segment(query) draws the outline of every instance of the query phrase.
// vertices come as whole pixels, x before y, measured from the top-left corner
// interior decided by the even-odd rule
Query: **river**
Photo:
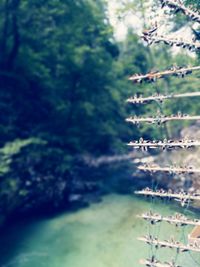
[[[77,211],[64,213],[53,218],[40,219],[21,222],[9,227],[1,233],[0,256],[0,266],[3,267],[132,267],[140,266],[138,262],[140,258],[145,258],[159,252],[154,251],[147,245],[137,240],[137,237],[148,233],[157,234],[162,240],[174,235],[182,241],[184,241],[192,227],[176,228],[175,226],[164,223],[155,226],[151,226],[143,220],[137,218],[137,215],[143,212],[156,207],[156,211],[166,215],[177,211],[178,208],[173,204],[168,205],[161,203],[154,204],[150,201],[139,199],[135,197],[112,194],[105,196],[101,202],[91,205],[87,208],[81,209]],[[177,262],[183,267],[192,267],[199,266],[200,260],[200,254],[196,253],[182,253],[177,256]],[[164,261],[173,259],[176,255],[175,250],[165,249],[161,249],[158,257]],[[190,216],[193,216],[191,212]]]

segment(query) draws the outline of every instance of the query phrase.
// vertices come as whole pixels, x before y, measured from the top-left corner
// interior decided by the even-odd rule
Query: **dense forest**
[[[125,118],[130,112],[130,108],[125,102],[126,97],[134,95],[134,86],[128,80],[128,76],[134,73],[145,73],[157,65],[161,69],[172,65],[177,61],[181,66],[190,63],[198,63],[198,58],[177,53],[173,54],[170,49],[163,46],[151,49],[142,43],[133,29],[129,29],[126,40],[119,42],[114,38],[113,29],[109,21],[106,1],[100,0],[77,0],[73,1],[49,0],[3,0],[0,4],[1,15],[0,20],[0,144],[0,211],[2,219],[17,211],[25,211],[48,206],[52,209],[60,206],[68,201],[71,194],[79,192],[87,181],[95,181],[99,178],[90,175],[90,169],[84,161],[84,157],[94,158],[104,155],[116,155],[129,153],[125,143],[132,138],[139,138],[139,133],[148,133],[147,138],[162,135],[162,131],[149,126],[138,129],[126,123]],[[194,77],[187,80],[176,80],[172,87],[171,80],[160,82],[160,87],[169,88],[170,92],[174,92],[178,86],[182,92],[188,91],[191,86],[199,83]],[[166,112],[176,112],[183,107],[195,114],[200,109],[200,103],[196,99],[189,103],[185,100],[166,107]],[[145,112],[156,112],[156,105],[149,107],[134,109],[134,114]],[[182,17],[173,27],[179,28],[189,23]],[[178,136],[180,128],[171,126],[169,133]],[[149,85],[148,91],[140,84],[141,92],[148,95],[152,90],[153,85]],[[194,31],[198,40],[199,36],[199,31]]]

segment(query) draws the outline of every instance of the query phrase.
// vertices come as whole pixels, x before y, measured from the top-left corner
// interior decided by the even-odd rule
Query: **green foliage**
[[[31,144],[45,144],[46,142],[36,138],[28,138],[30,139],[22,140],[18,140],[20,139],[15,140],[12,142],[6,143],[5,146],[0,149],[0,176],[2,176],[9,172],[10,170],[10,166],[12,162],[13,157],[18,154],[19,154],[22,149],[23,148]]]
[[[3,0],[0,4],[1,15],[0,23],[0,134],[0,209],[4,214],[8,214],[14,210],[20,210],[32,208],[47,204],[58,205],[73,191],[73,184],[78,181],[83,184],[89,175],[89,171],[78,171],[82,167],[80,158],[84,155],[118,154],[127,151],[125,143],[132,139],[139,139],[140,131],[149,138],[162,136],[162,129],[158,130],[148,125],[138,129],[131,125],[125,124],[124,119],[132,112],[133,108],[125,103],[125,99],[139,91],[148,95],[158,90],[174,92],[179,88],[183,92],[189,89],[190,84],[196,84],[196,80],[188,80],[188,84],[180,80],[173,86],[170,80],[162,81],[155,86],[133,85],[128,80],[128,76],[134,73],[147,73],[154,65],[159,69],[163,69],[173,64],[178,59],[180,64],[188,64],[188,57],[178,56],[175,59],[170,50],[163,47],[151,49],[143,44],[130,29],[126,41],[118,44],[113,37],[113,30],[109,23],[106,13],[106,6],[104,1],[82,0],[48,0],[44,1],[40,0]],[[141,19],[146,19],[146,6],[145,1],[134,2],[126,1],[124,7],[126,12],[130,8],[139,11]],[[158,107],[153,104],[145,107],[135,107],[133,114],[155,114]],[[183,107],[194,113],[197,111],[195,106],[187,101]],[[175,101],[171,109],[175,112],[179,106]],[[167,113],[170,108],[166,105],[164,108]]]
[[[186,0],[186,4],[189,5],[191,5],[197,8],[200,8],[200,1],[198,0]]]
[[[131,86],[126,76],[135,71],[146,71],[147,49],[142,46],[143,54],[139,54],[141,46],[135,36],[129,42],[125,51],[121,53],[117,44],[113,37],[113,32],[106,15],[106,7],[104,1],[81,0],[71,1],[52,0],[42,1],[3,0],[0,4],[2,15],[0,19],[0,45],[1,49],[0,60],[0,111],[2,115],[0,119],[0,165],[1,187],[0,192],[1,210],[8,215],[12,210],[36,207],[46,203],[56,205],[73,190],[72,186],[73,180],[80,179],[83,184],[85,177],[77,177],[78,162],[82,155],[89,154],[96,156],[104,154],[112,154],[121,153],[126,150],[125,143],[133,137],[131,129],[133,128],[123,122],[127,114],[127,107],[124,101],[129,94]],[[134,135],[138,137],[137,129]]]

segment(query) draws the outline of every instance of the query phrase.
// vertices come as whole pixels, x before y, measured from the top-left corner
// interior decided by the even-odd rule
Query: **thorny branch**
[[[158,27],[156,23],[155,26],[149,30],[143,31],[142,38],[150,45],[154,43],[163,43],[170,46],[175,46],[189,49],[191,51],[200,51],[200,42],[198,42],[194,39],[191,41],[164,36],[163,34],[158,35]],[[156,71],[145,74],[137,74],[133,75],[128,79],[135,83],[150,82],[154,82],[158,79],[170,76],[183,77],[196,71],[200,71],[200,66],[188,67],[178,67],[174,66],[169,69],[162,71]],[[177,141],[164,139],[163,141],[145,140],[141,137],[139,141],[130,142],[128,145],[136,148],[140,148],[145,151],[151,148],[173,149],[178,148],[187,148],[196,146],[200,146],[200,141],[196,140],[183,139]],[[181,206],[189,205],[189,203],[196,200],[200,201],[200,193],[187,193],[182,191],[177,193],[170,190],[166,191],[162,189],[154,191],[148,188],[134,193],[141,195],[171,199],[181,202]],[[177,253],[192,251],[200,252],[200,245],[196,242],[186,245],[179,242],[172,238],[169,240],[161,241],[150,235],[138,239],[156,248],[172,248],[176,249]],[[175,214],[175,216],[164,217],[156,213],[148,212],[150,213],[143,213],[141,217],[153,224],[164,221],[179,226],[191,225],[200,226],[200,220],[191,220],[180,214]],[[182,114],[179,111],[177,115],[166,116],[159,113],[154,117],[146,117],[148,118],[134,116],[126,119],[126,121],[136,124],[143,122],[154,123],[159,125],[168,121],[179,120],[199,120],[200,116],[193,116]],[[200,96],[200,92],[164,95],[156,94],[148,97],[144,97],[141,95],[136,95],[128,99],[127,102],[135,104],[141,104],[156,101],[162,102],[167,99]],[[176,13],[180,12],[189,17],[192,21],[200,23],[200,14],[189,7],[185,6],[182,0],[160,0],[163,9],[166,6]],[[177,165],[162,167],[155,165],[144,165],[137,168],[144,171],[156,172],[159,171],[178,174],[189,173],[200,173],[200,169],[188,166],[175,166]],[[175,261],[162,263],[153,256],[149,259],[139,261],[142,264],[149,267],[179,267]]]
[[[160,71],[152,72],[142,75],[144,74],[135,74],[128,78],[130,80],[136,83],[142,83],[143,81],[150,82],[154,82],[158,79],[170,76],[182,77],[182,78],[189,74],[192,74],[193,71],[198,71],[200,70],[200,66],[190,67],[178,67],[174,66],[169,69],[164,71]]]
[[[126,102],[136,104],[145,104],[149,102],[156,101],[161,102],[161,104],[164,100],[171,99],[181,98],[190,97],[200,96],[200,92],[190,92],[192,93],[175,94],[164,95],[160,94],[153,94],[153,95],[148,97],[144,97],[141,95],[138,96],[137,94],[132,97],[128,98]]]
[[[197,191],[197,193],[190,193],[182,191],[183,192],[176,193],[171,190],[166,191],[162,189],[154,191],[148,188],[138,191],[135,191],[135,194],[147,196],[164,198],[173,199],[177,200],[175,201],[180,201],[181,205],[182,206],[184,207],[185,205],[190,203],[192,201],[200,201],[200,195]]]
[[[200,15],[196,10],[192,10],[192,8],[190,7],[186,7],[183,2],[184,1],[178,0],[160,0],[163,9],[166,5],[167,6],[176,13],[181,12],[185,15],[189,17],[192,21],[200,23]]]
[[[163,43],[170,46],[175,46],[189,49],[189,50],[194,52],[195,51],[200,51],[200,42],[194,41],[192,42],[180,39],[170,38],[166,37],[162,35],[158,36],[156,32],[153,34],[149,34],[148,31],[144,31],[146,32],[143,32],[142,38],[150,45],[154,43],[156,44],[159,43]]]
[[[185,216],[181,214],[177,213],[173,216],[171,216],[165,217],[157,213],[152,213],[154,212],[150,211],[146,213],[141,214],[143,215],[138,215],[139,218],[143,218],[144,220],[148,221],[152,224],[154,224],[158,223],[163,222],[163,221],[168,223],[173,224],[178,227],[186,226],[189,225],[196,226],[200,226],[200,220],[194,219],[189,219]]]
[[[185,173],[189,174],[200,173],[200,169],[189,166],[172,166],[162,167],[155,165],[151,165],[145,164],[147,165],[138,166],[138,169],[143,171],[147,171],[152,173],[159,172],[167,172],[171,174],[185,174]]]
[[[177,249],[177,252],[187,252],[189,251],[200,252],[200,248],[199,244],[187,245],[185,245],[177,241],[172,238],[170,240],[162,241],[158,240],[158,239],[151,236],[152,235],[147,235],[149,236],[146,236],[138,238],[138,240],[142,241],[148,244],[149,245],[153,245],[157,248],[172,248]]]
[[[187,114],[181,114],[179,111],[177,115],[165,116],[167,115],[158,114],[158,116],[154,117],[138,117],[136,116],[127,118],[126,121],[137,125],[138,124],[144,122],[155,124],[159,124],[158,125],[165,123],[169,121],[180,120],[200,120],[200,116],[191,116]]]
[[[164,150],[166,149],[185,148],[189,148],[197,146],[200,146],[200,141],[196,140],[183,139],[181,140],[176,141],[164,139],[163,141],[159,141],[153,140],[154,141],[146,140],[142,139],[144,138],[140,138],[139,141],[133,141],[127,144],[130,146],[136,148],[140,148],[145,151],[146,151],[149,149],[153,149],[160,148]]]

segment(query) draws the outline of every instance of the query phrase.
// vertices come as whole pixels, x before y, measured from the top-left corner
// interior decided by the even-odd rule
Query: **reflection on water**
[[[174,226],[163,223],[156,226],[148,226],[150,225],[135,216],[155,206],[151,201],[144,201],[129,196],[109,195],[100,203],[91,205],[89,208],[81,210],[77,212],[63,214],[52,219],[41,220],[40,221],[17,225],[1,236],[0,255],[0,266],[5,267],[105,267],[135,267],[139,266],[138,262],[140,258],[144,258],[152,255],[158,253],[153,247],[149,247],[136,240],[138,236],[150,233],[157,235],[162,239],[169,239],[172,234],[183,242],[186,241],[187,235],[191,228],[177,228]],[[200,262],[200,256],[196,253],[179,254],[177,258],[177,263],[184,267],[191,267],[200,266],[196,263]],[[156,211],[166,215],[172,214],[175,210],[175,207],[157,203],[156,207]],[[173,259],[177,252],[169,249],[164,249],[159,252],[159,258],[164,261]]]

